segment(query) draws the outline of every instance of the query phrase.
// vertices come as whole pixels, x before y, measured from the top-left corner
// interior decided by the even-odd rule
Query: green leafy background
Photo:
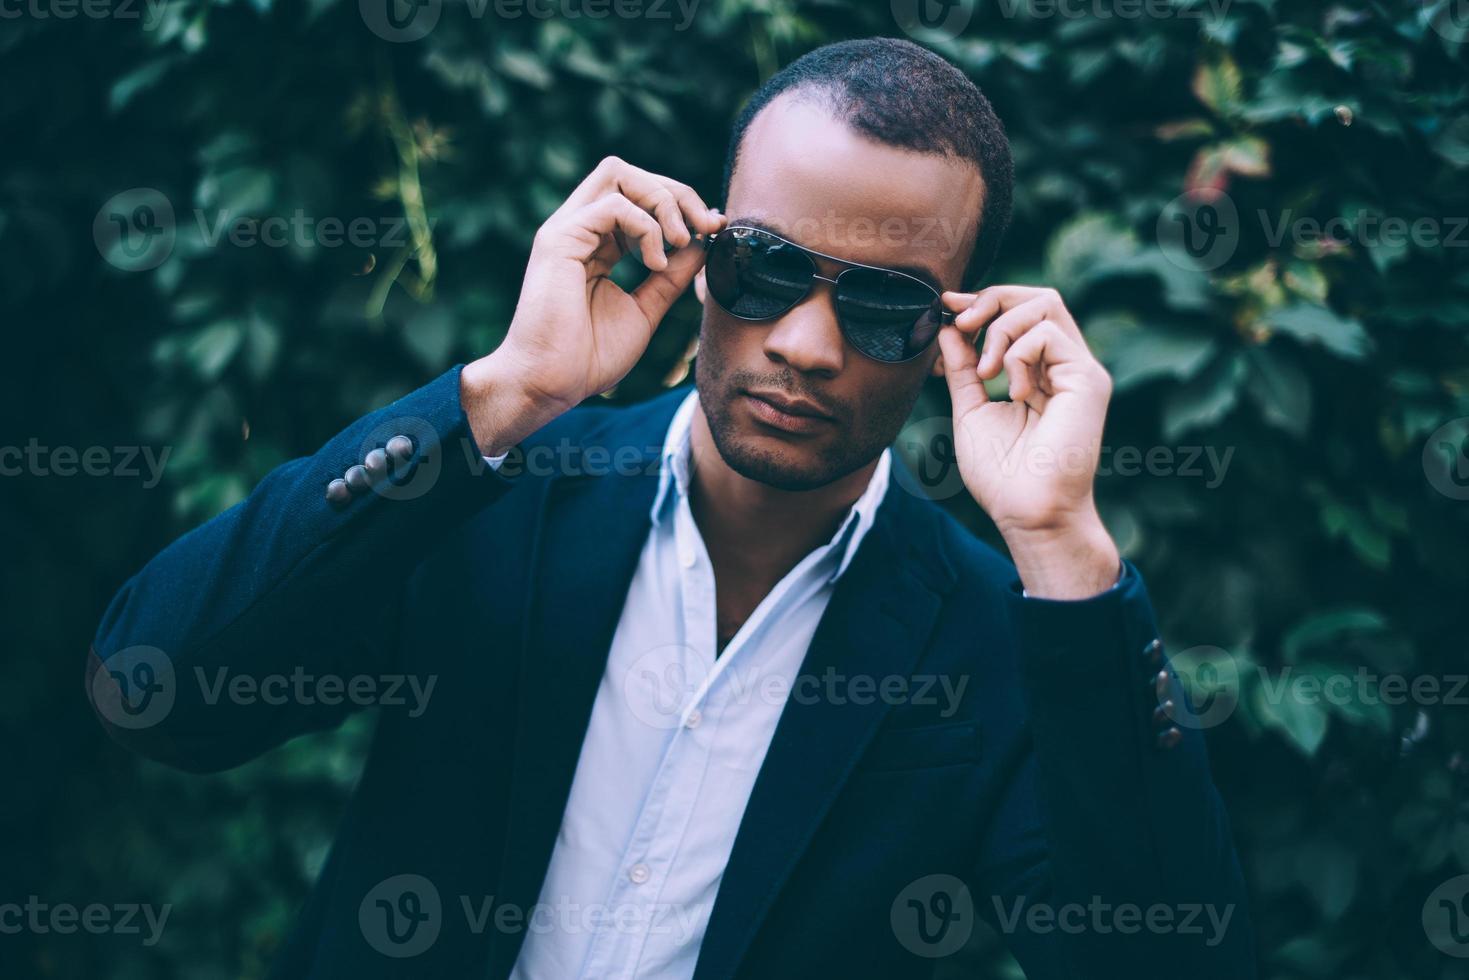
[[[0,304],[5,340],[4,445],[172,447],[165,478],[8,476],[0,482],[5,642],[0,717],[11,770],[0,793],[0,900],[173,904],[163,941],[147,948],[134,936],[0,934],[0,973],[8,977],[260,977],[317,871],[357,772],[372,718],[296,742],[226,775],[188,777],[133,758],[106,740],[89,715],[81,675],[90,632],[115,587],[164,542],[237,501],[275,464],[311,451],[348,420],[493,347],[505,332],[532,232],[581,175],[608,152],[682,179],[715,198],[727,130],[740,101],[782,64],[828,39],[900,33],[887,3],[703,0],[686,31],[667,19],[476,17],[454,2],[422,41],[390,45],[365,28],[358,3],[172,0],[133,19],[21,15],[0,29]],[[1461,4],[1238,0],[1201,19],[1198,4],[1167,4],[1168,17],[1049,17],[982,0],[962,34],[925,39],[981,84],[1009,127],[1019,172],[1014,229],[993,278],[1060,288],[1116,380],[1108,447],[1232,449],[1223,479],[1110,472],[1098,484],[1108,525],[1148,577],[1167,643],[1202,697],[1223,684],[1239,705],[1208,737],[1249,878],[1265,976],[1273,978],[1449,978],[1465,968],[1430,945],[1420,918],[1429,892],[1469,868],[1465,706],[1281,697],[1281,680],[1354,675],[1447,676],[1466,672],[1465,430],[1439,427],[1469,415],[1469,262],[1469,90]],[[409,248],[211,246],[191,215],[402,219],[417,237]],[[130,188],[156,188],[179,215],[176,246],[156,270],[129,272],[106,261],[91,232],[103,202]],[[1182,193],[1227,195],[1239,215],[1237,248],[1215,269],[1182,262],[1160,236]],[[1365,215],[1431,220],[1441,242],[1271,240],[1275,222]],[[638,400],[685,376],[698,314],[691,298],[677,307],[615,400]],[[937,966],[940,976],[1018,976],[993,935]],[[994,533],[961,495],[946,502],[982,535]],[[945,394],[925,392],[923,415],[943,413]]]

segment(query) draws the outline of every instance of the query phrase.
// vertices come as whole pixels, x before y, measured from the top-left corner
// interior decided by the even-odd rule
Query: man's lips
[[[794,433],[811,433],[833,422],[834,418],[819,408],[815,403],[801,399],[794,399],[780,393],[748,391],[744,392],[758,421],[781,430]]]

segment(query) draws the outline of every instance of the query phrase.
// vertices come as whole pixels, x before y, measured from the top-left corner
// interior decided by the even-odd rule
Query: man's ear
[[[694,289],[696,297],[701,305],[707,305],[707,294],[706,275],[705,268],[702,266],[696,274],[694,281]]]

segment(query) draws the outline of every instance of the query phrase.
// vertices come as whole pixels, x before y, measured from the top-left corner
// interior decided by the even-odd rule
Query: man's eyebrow
[[[882,265],[875,267],[904,273],[925,282],[937,291],[944,292],[944,287],[940,279],[932,270],[922,265],[904,264]],[[792,235],[773,222],[756,217],[740,216],[728,218],[726,227],[743,226],[767,232],[791,241],[795,241]],[[838,257],[838,261],[852,262]],[[851,263],[859,265],[869,265],[869,263]]]

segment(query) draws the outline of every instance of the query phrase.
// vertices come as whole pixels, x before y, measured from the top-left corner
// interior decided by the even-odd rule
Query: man
[[[1165,974],[1238,979],[1255,976],[1242,880],[1198,732],[1188,728],[1138,571],[1120,559],[1091,496],[1110,384],[1056,293],[1018,285],[959,292],[984,274],[1008,222],[1011,170],[1005,134],[979,90],[944,60],[904,41],[874,40],[823,47],[771,79],[752,99],[731,137],[724,216],[683,184],[608,158],[538,230],[509,336],[497,350],[351,425],[314,455],[278,467],[245,502],[172,544],[120,590],[96,636],[92,691],[108,728],[140,751],[192,770],[231,767],[301,732],[336,725],[355,705],[348,684],[405,674],[430,696],[410,711],[385,706],[365,771],[328,863],[276,968],[283,977],[920,977],[965,942],[977,913],[998,926],[1032,980]],[[962,482],[1004,534],[1013,565],[896,483],[889,449],[930,372],[947,378]],[[580,406],[631,370],[670,304],[693,283],[704,308],[695,385],[628,410]],[[304,676],[337,680],[336,697],[221,697],[220,679]],[[630,251],[651,271],[630,293],[607,274]],[[983,383],[1005,370],[1011,400],[989,402]]]

